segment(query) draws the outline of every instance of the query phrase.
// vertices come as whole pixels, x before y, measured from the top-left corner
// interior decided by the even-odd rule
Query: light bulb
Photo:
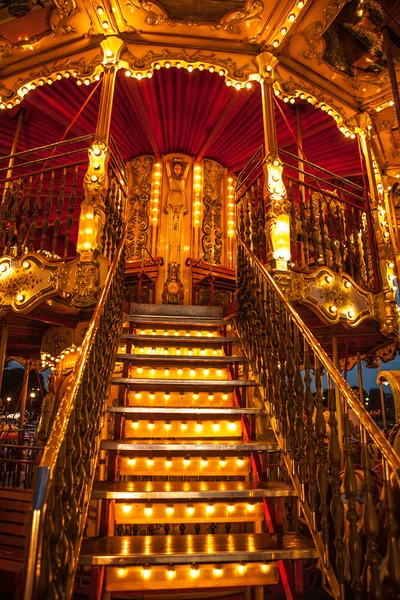
[[[242,575],[243,574],[244,574],[246,570],[246,566],[242,564],[238,564],[240,565],[237,565],[237,569],[238,573]]]
[[[151,568],[149,566],[145,566],[142,571],[142,575],[144,579],[149,579],[151,575]]]
[[[154,466],[154,459],[152,458],[148,458],[146,462],[148,467],[150,467]]]
[[[235,505],[233,504],[229,504],[227,507],[227,511],[230,515],[231,514],[235,511]]]
[[[239,457],[236,461],[237,466],[241,467],[242,466],[244,465],[244,459]]]
[[[168,579],[172,580],[173,579],[176,577],[176,570],[174,568],[170,567],[167,570],[167,575]]]
[[[165,422],[164,427],[164,428],[166,431],[170,431],[172,426],[170,422]]]
[[[196,566],[192,566],[190,570],[190,575],[192,578],[196,578],[199,577],[200,571],[200,569]]]
[[[214,423],[212,426],[213,431],[216,433],[220,431],[220,424],[218,423]]]
[[[144,509],[144,513],[146,517],[151,517],[153,513],[153,509],[152,506],[146,506]]]
[[[228,425],[228,430],[231,431],[235,431],[237,427],[237,424],[234,422],[229,422]]]
[[[188,515],[192,516],[194,513],[194,507],[192,505],[188,505],[186,508],[186,511]]]
[[[132,427],[133,429],[137,429],[139,428],[139,424],[138,421],[132,421]]]
[[[125,514],[129,514],[131,512],[132,508],[132,506],[130,505],[123,505],[122,510],[123,513]]]
[[[210,515],[214,513],[215,509],[214,505],[212,504],[208,504],[206,507],[206,511],[207,515]]]
[[[219,463],[221,467],[225,467],[226,465],[226,458],[222,457],[219,461]]]
[[[180,428],[182,431],[186,431],[188,427],[187,423],[186,422],[182,422],[180,426]]]
[[[190,372],[190,376],[193,377],[196,375],[196,371],[193,369],[191,369]]]
[[[193,399],[196,400],[200,399],[199,398],[199,394],[198,393],[194,393],[193,395]]]
[[[197,433],[201,433],[203,430],[203,424],[201,423],[197,423],[195,427],[196,434]]]
[[[221,577],[223,573],[223,571],[222,567],[218,566],[217,566],[213,568],[213,573],[215,577]]]
[[[148,428],[149,430],[153,430],[155,426],[154,422],[152,421],[151,420],[148,424]]]
[[[168,505],[166,508],[166,513],[168,516],[172,516],[174,513],[174,507],[172,505]]]
[[[209,369],[204,369],[203,372],[204,376],[208,376],[209,374]]]

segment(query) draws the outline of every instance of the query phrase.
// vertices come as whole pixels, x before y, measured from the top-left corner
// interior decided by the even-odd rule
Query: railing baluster
[[[35,237],[37,229],[37,223],[41,209],[41,197],[43,182],[43,172],[40,175],[33,208],[33,212],[29,230],[29,243],[28,248],[29,252],[33,252],[35,245]]]
[[[326,423],[324,413],[322,391],[322,380],[320,363],[319,358],[315,357],[315,394],[316,414],[315,418],[316,450],[316,458],[317,470],[316,477],[320,499],[321,527],[322,539],[324,546],[324,561],[325,565],[329,565],[329,508],[328,501],[329,475],[327,466],[326,445],[325,441],[326,435]]]
[[[40,251],[45,250],[46,241],[47,237],[47,232],[49,225],[49,218],[52,205],[53,198],[54,176],[54,171],[55,170],[51,171],[51,175],[49,183],[48,191],[45,204],[45,208],[43,221],[42,226],[42,231],[40,247]]]
[[[32,187],[32,176],[30,176],[28,185],[24,192],[24,200],[22,208],[21,222],[18,233],[17,252],[17,256],[20,256],[24,253],[25,237],[27,229],[27,221],[30,209],[30,198]]]
[[[51,251],[54,256],[56,254],[56,250],[58,238],[59,231],[61,223],[61,218],[62,210],[64,202],[64,193],[66,178],[66,167],[63,170],[62,176],[59,193],[57,199],[57,204],[56,215],[53,227],[53,237]]]
[[[313,521],[312,526],[316,530],[316,455],[314,437],[314,425],[313,421],[314,409],[314,400],[310,385],[312,381],[311,372],[310,351],[308,343],[304,341],[304,381],[305,387],[303,405],[306,418],[305,431],[305,450],[307,469],[307,484],[309,500]]]
[[[296,414],[295,423],[295,430],[297,441],[297,449],[298,453],[297,457],[298,463],[298,475],[301,486],[301,502],[305,501],[306,462],[305,450],[304,446],[305,438],[305,433],[303,415],[303,400],[304,386],[301,372],[302,362],[300,339],[300,333],[297,327],[294,328],[294,355],[295,371],[294,380],[295,402],[295,410]]]
[[[69,198],[68,214],[66,222],[66,230],[65,237],[64,252],[63,256],[65,259],[68,255],[68,251],[70,240],[71,233],[71,229],[73,222],[73,217],[74,209],[76,198],[76,192],[78,172],[78,166],[75,166],[74,172],[71,192]]]

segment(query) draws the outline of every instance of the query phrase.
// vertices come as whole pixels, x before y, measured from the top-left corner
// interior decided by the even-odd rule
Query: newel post
[[[278,154],[278,150],[274,109],[274,92],[273,88],[274,78],[274,70],[278,61],[270,52],[262,52],[253,60],[259,71],[259,79],[261,87],[265,153],[264,166],[264,192],[266,203],[266,209],[265,222],[267,242],[267,262],[271,268],[281,271],[287,271],[290,258],[290,220],[287,202],[287,194],[283,179],[283,166]]]
[[[81,307],[89,306],[95,303],[107,273],[108,261],[104,254],[104,249],[102,245],[103,232],[106,220],[105,203],[109,185],[109,175],[110,147],[109,143],[111,118],[116,79],[123,42],[116,36],[110,36],[101,42],[104,70],[95,137],[88,151],[89,164],[84,180],[84,199],[80,211],[77,250],[80,256],[75,275],[72,304]]]

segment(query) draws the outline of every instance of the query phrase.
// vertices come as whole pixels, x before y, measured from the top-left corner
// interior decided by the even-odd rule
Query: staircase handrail
[[[390,445],[384,435],[352,389],[342,376],[340,372],[312,333],[292,306],[285,297],[283,293],[266,268],[248,247],[237,233],[237,240],[240,245],[251,258],[254,263],[263,275],[268,284],[279,298],[292,318],[292,320],[301,332],[317,356],[321,364],[326,370],[332,380],[337,386],[345,399],[360,421],[361,425],[366,429],[382,454],[387,460],[390,466],[397,474],[400,482],[400,458]]]
[[[62,398],[39,466],[37,482],[33,497],[28,541],[23,600],[43,600],[56,596],[55,589],[63,588],[62,597],[67,600],[72,594],[76,566],[83,534],[98,450],[101,427],[96,419],[102,419],[105,392],[109,382],[108,378],[112,371],[122,320],[122,293],[124,273],[126,231],[125,227],[107,276],[106,281],[83,342],[82,349],[77,361],[71,382]],[[106,378],[97,392],[97,407],[92,377],[97,375],[89,370],[95,368],[100,360],[97,334],[108,334],[103,342],[104,361],[101,365]],[[91,434],[92,438],[87,440],[92,445],[84,448],[85,438]],[[75,476],[83,481],[67,480]],[[92,357],[92,349],[98,351]]]

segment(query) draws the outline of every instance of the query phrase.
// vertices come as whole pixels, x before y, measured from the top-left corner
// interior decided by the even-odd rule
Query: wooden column
[[[18,113],[17,124],[16,129],[14,135],[13,142],[10,154],[11,154],[11,158],[9,160],[8,168],[6,176],[7,179],[11,177],[13,172],[13,167],[15,163],[15,159],[13,155],[17,152],[20,134],[22,127],[24,117],[25,113],[25,109],[21,107]],[[3,199],[5,195],[8,185],[9,187],[9,182],[7,180],[5,187],[4,186]]]

